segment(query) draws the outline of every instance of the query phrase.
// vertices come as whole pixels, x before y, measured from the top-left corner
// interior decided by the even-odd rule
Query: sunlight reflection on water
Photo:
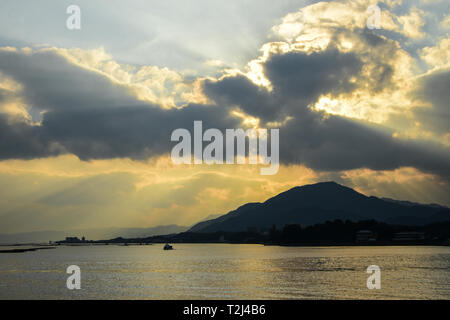
[[[450,299],[450,247],[287,247],[252,245],[208,244],[175,244],[174,251],[163,251],[160,244],[148,246],[103,246],[59,247],[55,249],[13,254],[0,254],[0,299],[31,299]],[[373,264],[380,266],[382,275],[382,285],[380,290],[368,290],[366,286],[366,268]],[[67,290],[65,269],[73,263],[81,268],[81,290]]]

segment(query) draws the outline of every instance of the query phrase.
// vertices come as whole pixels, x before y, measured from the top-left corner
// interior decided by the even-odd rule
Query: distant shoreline
[[[47,246],[43,246],[41,247],[26,248],[10,249],[4,250],[0,250],[0,253],[21,253],[25,252],[41,250],[48,249],[54,249],[57,247],[53,246],[51,247]]]
[[[300,248],[317,247],[409,247],[413,246],[422,247],[446,247],[450,246],[449,244],[435,243],[312,243],[294,244],[272,243],[255,243],[221,242],[172,242],[175,246],[180,244],[184,245],[219,244],[242,245],[251,244],[251,245],[272,246]],[[117,246],[124,247],[146,246],[156,244],[165,244],[163,243],[131,243],[127,244],[123,243],[107,243],[102,242],[102,243],[71,244],[66,244],[62,243],[55,246],[47,246],[28,248],[23,248],[0,250],[0,253],[22,253],[48,249],[54,249],[58,247],[81,247],[104,246]],[[20,244],[16,244],[8,246],[21,246]]]
[[[339,246],[343,247],[354,246],[368,247],[373,246],[443,246],[441,247],[450,246],[450,244],[438,242],[369,242],[353,243],[355,242],[347,243],[343,242],[335,243],[330,242],[326,243],[282,243],[248,242],[216,242],[212,241],[198,242],[187,242],[166,241],[162,242],[116,242],[82,243],[78,244],[64,243],[57,244],[56,246],[99,246],[103,245],[118,246],[145,246],[169,243],[177,245],[178,244],[223,244],[240,245],[251,244],[267,246],[296,247],[326,247]]]

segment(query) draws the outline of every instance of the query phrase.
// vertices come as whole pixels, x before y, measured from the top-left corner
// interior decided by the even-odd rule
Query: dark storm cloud
[[[109,107],[138,104],[137,100],[122,86],[115,85],[107,78],[97,73],[86,70],[68,62],[65,58],[51,51],[46,51],[30,54],[7,51],[0,51],[0,71],[22,85],[23,89],[21,93],[28,105],[39,110],[52,110]]]
[[[305,105],[315,101],[320,95],[326,93],[337,94],[350,91],[355,88],[355,84],[349,82],[351,78],[359,74],[362,64],[356,55],[349,53],[341,53],[334,48],[323,52],[308,54],[301,52],[292,52],[280,55],[273,55],[264,65],[265,73],[273,86],[273,90],[270,94],[267,90],[257,87],[244,76],[238,76],[231,78],[226,78],[218,82],[206,81],[205,86],[205,91],[208,96],[225,105],[236,105],[246,112],[267,122],[281,120],[294,113],[303,112]]]
[[[437,174],[446,179],[450,179],[450,151],[441,145],[422,141],[412,140],[407,141],[393,138],[390,132],[383,128],[369,127],[367,124],[337,116],[330,116],[322,119],[319,114],[312,112],[307,116],[289,123],[280,132],[280,158],[287,163],[303,163],[314,169],[328,171],[352,169],[357,168],[368,168],[376,170],[389,170],[404,166],[412,166],[426,172]]]
[[[424,125],[426,129],[441,134],[446,134],[450,132],[450,83],[450,71],[438,71],[422,78],[420,82],[420,88],[415,93],[417,97],[431,103],[431,108],[414,108],[415,115],[420,122]]]
[[[192,132],[193,122],[197,120],[203,120],[205,130],[210,127],[222,129],[238,127],[239,123],[235,118],[231,118],[225,109],[212,106],[191,105],[181,110],[165,110],[150,106],[133,106],[109,109],[105,108],[51,111],[46,113],[40,126],[33,126],[25,122],[9,121],[4,115],[0,115],[0,159],[20,158],[27,159],[50,156],[66,153],[72,153],[84,160],[126,157],[134,159],[145,159],[149,157],[170,152],[173,144],[170,140],[172,131],[178,128],[186,128]]]
[[[114,84],[102,75],[82,69],[71,64],[53,52],[45,52],[33,54],[0,51],[0,71],[23,85],[23,89],[21,93],[32,109],[45,110],[41,124],[34,126],[23,120],[10,119],[4,114],[0,116],[0,159],[19,158],[27,159],[55,155],[70,152],[85,160],[103,158],[127,157],[138,159],[169,152],[172,145],[170,141],[171,132],[178,128],[192,128],[194,120],[203,120],[207,126],[221,129],[238,127],[238,119],[232,119],[225,108],[201,105],[190,105],[181,110],[165,110],[157,106],[138,101],[124,87]]]
[[[256,86],[246,77],[242,75],[237,75],[239,76],[225,78],[217,82],[206,80],[204,84],[204,90],[206,95],[222,106],[234,107],[238,107],[249,114],[260,117],[264,120],[268,121],[275,120],[278,118],[284,118],[283,114],[285,114],[282,103],[278,106],[274,96],[269,93],[266,89]]]
[[[7,100],[9,96],[9,92],[5,90],[2,90],[0,87],[0,104],[1,104],[7,101]]]
[[[43,130],[48,136],[57,137],[59,142],[70,152],[85,160],[103,158],[128,157],[135,159],[144,159],[152,156],[170,152],[173,144],[170,140],[172,131],[178,128],[185,128],[192,132],[194,120],[203,120],[206,129],[210,127],[222,129],[240,126],[238,121],[230,117],[224,108],[200,105],[190,105],[180,110],[175,109],[167,110],[149,106],[125,107],[112,109],[78,110],[58,111],[46,113],[42,124]]]
[[[288,115],[294,118],[280,129],[280,160],[287,164],[302,163],[313,169],[330,171],[360,168],[369,168],[377,170],[389,170],[404,166],[410,166],[439,175],[445,179],[450,179],[450,150],[443,145],[417,140],[402,140],[393,138],[391,130],[362,122],[311,110],[308,105],[315,102],[321,94],[337,94],[353,91],[355,84],[349,80],[354,76],[359,84],[363,79],[360,73],[362,65],[358,57],[353,54],[344,54],[332,49],[327,51],[308,55],[294,52],[286,54],[272,56],[265,65],[266,74],[275,89],[271,92],[259,89],[244,77],[240,76],[223,79],[217,82],[206,82],[205,90],[209,96],[222,103],[236,105],[250,115],[259,117],[265,121],[281,120]],[[381,61],[375,70],[373,91],[379,90],[379,85],[390,85],[392,70]],[[448,93],[444,93],[445,82],[441,81],[437,87],[432,85],[434,100],[443,106]]]
[[[57,155],[64,152],[64,148],[56,142],[54,138],[45,134],[41,127],[37,126],[32,126],[25,122],[21,121],[12,121],[5,114],[0,114],[0,159],[9,159],[13,158],[18,159],[29,159]]]
[[[301,52],[292,52],[281,55],[274,55],[265,63],[265,74],[270,80],[274,87],[274,93],[281,97],[288,97],[297,101],[310,102],[318,98],[321,94],[325,93],[338,94],[344,92],[349,92],[357,86],[349,81],[353,76],[358,75],[362,67],[362,63],[354,53],[341,53],[336,49],[330,49],[322,52],[309,54]]]
[[[450,176],[450,156],[448,148],[415,140],[406,141],[392,138],[391,132],[365,123],[311,110],[308,106],[323,94],[335,95],[352,91],[362,78],[362,62],[354,53],[342,53],[333,48],[323,52],[311,54],[293,53],[274,55],[264,65],[265,72],[274,87],[271,92],[257,86],[243,76],[227,77],[215,82],[205,81],[204,92],[217,104],[212,106],[190,104],[182,109],[164,110],[158,107],[137,101],[122,87],[113,84],[102,76],[76,67],[50,52],[32,55],[13,53],[0,53],[0,70],[22,84],[25,97],[33,106],[46,110],[40,126],[32,126],[24,122],[11,122],[4,116],[0,117],[1,148],[0,155],[1,159],[42,157],[67,152],[72,153],[83,159],[126,157],[140,159],[169,152],[172,146],[170,135],[175,128],[192,128],[194,120],[203,120],[205,128],[217,128],[221,130],[240,127],[238,120],[229,116],[230,109],[237,106],[247,113],[261,118],[263,127],[267,122],[282,120],[287,116],[293,117],[280,130],[280,160],[285,164],[300,163],[317,170],[339,170],[359,168],[392,169],[404,166],[412,166],[424,171],[435,173],[447,180]],[[445,90],[432,86],[438,103],[445,103]],[[388,72],[383,75],[385,83],[390,84],[390,76]],[[350,81],[354,76],[358,81]]]

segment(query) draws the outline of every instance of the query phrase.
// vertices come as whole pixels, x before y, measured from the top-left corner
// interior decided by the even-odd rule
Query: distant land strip
[[[0,253],[21,253],[25,252],[41,250],[48,249],[53,249],[56,247],[34,247],[32,248],[26,248],[14,249],[0,250]]]

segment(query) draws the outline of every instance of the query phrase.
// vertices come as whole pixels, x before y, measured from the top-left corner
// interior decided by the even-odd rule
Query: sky
[[[450,90],[450,15],[447,1],[363,0],[339,1],[194,0],[186,1],[17,1],[1,0],[0,8],[0,233],[109,227],[147,227],[171,224],[189,226],[211,215],[222,214],[248,202],[261,201],[297,185],[333,180],[368,195],[450,206]],[[280,167],[276,175],[264,176],[256,165],[176,165],[171,159],[171,132],[177,128],[192,129],[194,120],[201,120],[207,128],[279,128]],[[67,29],[67,8],[75,3],[80,9],[81,29]],[[373,28],[374,13],[367,8],[376,4],[380,11],[379,28]]]

